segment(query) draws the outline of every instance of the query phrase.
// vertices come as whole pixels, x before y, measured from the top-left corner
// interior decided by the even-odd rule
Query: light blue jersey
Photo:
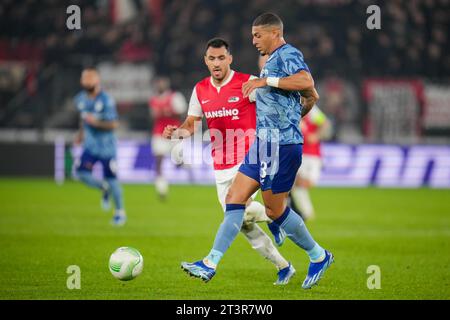
[[[94,156],[103,159],[110,159],[116,157],[116,138],[113,130],[103,130],[92,127],[85,122],[83,122],[84,136],[84,149]],[[82,90],[75,98],[75,104],[82,117],[86,113],[91,113],[98,119],[104,121],[110,121],[117,120],[118,117],[114,100],[106,93],[102,90],[94,99],[90,98],[86,92]]]
[[[266,141],[277,142],[282,145],[303,143],[303,137],[300,128],[301,111],[302,107],[300,100],[301,94],[296,91],[288,91],[268,86],[257,89],[256,94],[257,118],[257,126],[256,126],[258,138]],[[289,44],[284,44],[273,52],[268,59],[261,71],[260,78],[272,77],[283,78],[297,73],[303,70],[310,71],[306,63],[305,63],[301,52]]]

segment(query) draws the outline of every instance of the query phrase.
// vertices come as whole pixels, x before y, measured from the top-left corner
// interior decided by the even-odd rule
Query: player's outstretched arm
[[[189,114],[183,123],[180,127],[169,125],[164,128],[163,135],[164,138],[169,139],[173,138],[176,139],[181,139],[189,137],[194,134],[201,120],[201,117],[191,116]]]
[[[277,78],[273,77],[253,79],[248,81],[244,83],[242,88],[243,96],[245,97],[249,96],[252,91],[260,87],[263,87],[268,85],[274,87],[284,90],[291,91],[301,91],[310,90],[314,89],[314,81],[310,73],[304,70],[297,73],[287,77],[281,78]]]

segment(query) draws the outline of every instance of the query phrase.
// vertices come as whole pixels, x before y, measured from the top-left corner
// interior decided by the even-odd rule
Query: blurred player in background
[[[218,230],[211,250],[204,259],[191,263],[183,263],[183,268],[191,275],[209,282],[215,274],[217,266],[228,249],[235,239],[244,220],[245,204],[253,193],[260,188],[266,209],[266,213],[279,227],[283,229],[291,240],[308,254],[310,263],[306,277],[301,286],[306,290],[317,284],[333,261],[333,255],[318,244],[313,238],[300,216],[287,206],[286,201],[301,163],[303,138],[299,126],[301,117],[307,114],[319,98],[314,86],[314,81],[300,51],[284,41],[283,34],[283,23],[279,17],[271,13],[265,13],[255,19],[252,26],[253,43],[260,53],[269,56],[258,79],[250,79],[242,85],[242,94],[245,99],[256,89],[257,122],[255,142],[251,146],[230,187],[226,199],[226,207],[224,219]],[[303,97],[304,105],[299,101]]]
[[[315,105],[306,116],[302,118],[301,124],[301,128],[304,138],[302,163],[297,175],[296,180],[290,194],[292,208],[303,217],[304,220],[312,219],[315,213],[309,192],[309,189],[316,185],[319,179],[322,165],[321,154],[321,140],[331,138],[331,126],[324,113]]]
[[[104,210],[110,210],[110,196],[112,196],[115,206],[115,212],[112,221],[114,225],[123,225],[126,221],[126,217],[123,200],[122,189],[118,181],[116,172],[117,168],[116,158],[117,154],[116,138],[114,132],[119,124],[115,103],[111,97],[105,92],[101,90],[99,72],[94,68],[87,68],[82,71],[81,80],[81,85],[83,89],[75,98],[75,104],[81,116],[80,129],[75,139],[75,144],[83,143],[83,151],[81,157],[76,167],[77,175],[82,182],[91,187],[99,189],[102,193],[102,199],[101,203]],[[96,162],[101,162],[103,169],[103,181],[99,180],[93,177],[92,172],[93,167]]]
[[[163,138],[162,135],[165,127],[169,125],[178,126],[181,124],[180,117],[181,114],[185,113],[187,106],[186,100],[181,93],[171,90],[171,86],[169,78],[162,76],[161,77],[157,77],[154,83],[155,85],[156,94],[150,98],[148,103],[149,107],[150,115],[153,119],[153,128],[151,144],[153,153],[156,159],[156,170],[155,187],[160,199],[165,199],[168,193],[168,183],[163,174],[162,169],[162,162],[164,157],[169,154],[173,146],[173,144],[168,140]]]
[[[232,61],[228,43],[222,39],[216,38],[208,42],[204,59],[211,75],[197,83],[193,91],[189,105],[188,115],[184,123],[178,128],[171,125],[164,130],[164,137],[168,138],[189,137],[196,131],[196,123],[200,123],[204,114],[211,133],[212,149],[212,155],[214,162],[214,169],[218,198],[223,210],[226,210],[225,198],[242,162],[250,146],[254,140],[256,120],[255,97],[244,98],[242,94],[242,84],[250,78],[257,78],[250,75],[237,72],[230,68]],[[287,284],[295,272],[293,266],[281,256],[268,235],[258,226],[256,222],[272,222],[266,215],[264,206],[260,203],[252,200],[256,194],[246,199],[245,220],[240,229],[252,246],[256,250],[264,257],[272,262],[278,268],[277,281],[273,284],[282,285]]]

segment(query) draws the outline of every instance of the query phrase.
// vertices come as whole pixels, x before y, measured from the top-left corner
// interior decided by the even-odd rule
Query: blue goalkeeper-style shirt
[[[300,100],[301,94],[296,91],[288,91],[268,86],[256,89],[257,124],[256,128],[258,138],[266,141],[277,142],[282,145],[303,143],[303,137],[300,128],[301,111],[302,107]],[[309,73],[309,69],[303,58],[303,54],[297,49],[289,44],[284,44],[275,50],[269,57],[261,71],[260,78],[273,77],[283,78],[297,73],[304,69]]]
[[[84,137],[83,148],[93,155],[102,159],[108,159],[116,157],[116,138],[113,130],[102,130],[91,126],[83,121]],[[86,92],[83,91],[75,96],[75,106],[80,113],[82,118],[85,113],[91,113],[98,119],[104,121],[113,121],[118,119],[115,103],[112,97],[103,91],[102,91],[94,98],[90,98]]]

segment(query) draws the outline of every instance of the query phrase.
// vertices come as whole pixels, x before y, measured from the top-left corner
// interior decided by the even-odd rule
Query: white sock
[[[305,218],[310,218],[315,215],[314,214],[314,210],[310,197],[308,189],[303,188],[299,187],[294,187],[291,191],[291,195],[294,199],[295,203],[301,211]]]
[[[169,186],[167,180],[162,176],[158,176],[155,180],[155,187],[157,191],[160,195],[167,195]]]
[[[253,201],[246,207],[245,212],[245,216],[244,218],[246,222],[271,222],[271,221],[266,214],[265,207],[264,205],[257,201]]]
[[[259,252],[263,257],[271,261],[278,269],[282,269],[289,266],[288,262],[279,252],[274,245],[272,241],[268,235],[255,223],[246,223],[242,226],[241,231],[245,236],[252,246],[252,248]]]
[[[125,210],[123,209],[117,209],[119,210],[115,210],[115,215],[118,216],[125,217],[126,215]]]

